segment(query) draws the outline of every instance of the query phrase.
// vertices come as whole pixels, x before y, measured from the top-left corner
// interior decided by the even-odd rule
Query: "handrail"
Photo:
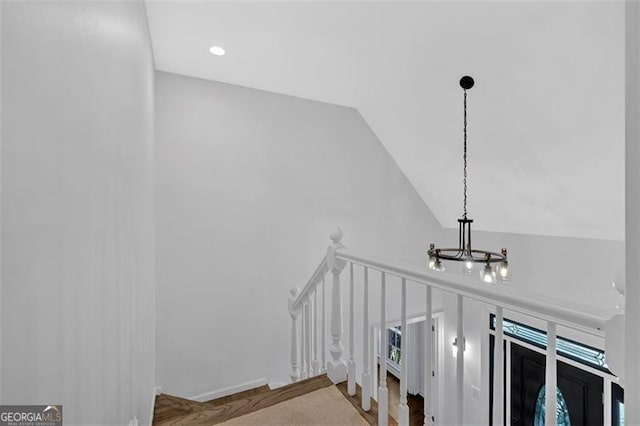
[[[593,307],[588,307],[557,299],[530,293],[508,285],[489,284],[472,277],[457,276],[414,266],[404,266],[383,261],[371,259],[356,255],[344,249],[336,250],[336,258],[349,262],[381,271],[396,276],[405,278],[417,283],[431,286],[446,292],[456,294],[485,303],[500,306],[506,309],[544,320],[553,321],[560,325],[588,333],[600,337],[604,336],[604,322],[613,316],[614,312]]]
[[[506,285],[488,284],[481,280],[471,277],[457,276],[436,271],[369,258],[356,255],[343,248],[335,252],[338,259],[374,269],[396,276],[406,278],[416,283],[428,285],[446,292],[462,295],[480,302],[501,306],[506,309],[524,314],[538,319],[555,321],[560,325],[601,337],[604,335],[604,323],[614,315],[613,311],[593,307],[589,307],[558,299],[527,292],[521,289]],[[292,310],[299,310],[320,280],[328,271],[327,256],[325,255],[304,287],[297,295],[291,306]]]
[[[325,255],[314,272],[311,276],[307,283],[303,288],[297,295],[295,299],[292,303],[290,309],[294,311],[301,309],[304,301],[309,295],[313,290],[315,286],[328,271],[327,260],[327,256]]]
[[[328,378],[335,384],[347,380],[347,394],[356,396],[355,319],[354,265],[363,266],[362,283],[363,298],[362,323],[362,410],[369,410],[375,372],[372,373],[369,363],[373,348],[369,342],[369,278],[372,271],[380,272],[379,324],[388,324],[386,316],[387,287],[397,285],[401,296],[401,323],[404,331],[407,317],[407,281],[424,286],[424,312],[426,318],[431,318],[433,305],[432,288],[457,296],[457,307],[451,321],[457,327],[454,341],[463,343],[456,346],[455,378],[456,400],[455,424],[464,424],[465,410],[464,384],[465,298],[494,306],[496,319],[492,378],[494,383],[504,383],[503,330],[504,309],[546,322],[547,340],[545,370],[545,385],[547,389],[546,411],[553,412],[556,405],[557,368],[556,338],[558,325],[601,338],[605,336],[605,325],[617,312],[532,293],[507,283],[487,283],[477,277],[457,275],[430,270],[425,267],[397,263],[360,256],[347,250],[341,242],[342,232],[338,227],[330,236],[332,243],[303,289],[291,289],[289,297],[289,311],[291,318],[291,378],[293,382],[326,372]],[[348,364],[344,357],[341,273],[347,265],[349,288],[349,323]],[[379,371],[378,404],[378,421],[381,426],[387,426],[388,399],[386,364],[382,363]],[[400,379],[400,400],[398,405],[399,425],[409,426],[409,411],[407,403],[406,371],[404,367]],[[503,425],[504,388],[496,385],[493,389],[493,425]],[[331,271],[330,332],[325,332],[325,293],[324,276]],[[422,363],[425,367],[433,364],[432,342],[433,329],[425,328],[424,346]],[[424,425],[432,424],[434,409],[430,398],[424,397]],[[424,368],[424,392],[435,392],[433,375],[428,368]],[[407,360],[406,339],[402,339],[401,358]],[[556,426],[555,415],[545,418],[546,426]],[[380,348],[386,348],[386,333],[381,333]],[[326,347],[327,339],[330,343],[328,352]],[[327,353],[331,358],[325,363]],[[317,288],[322,281],[322,289]]]

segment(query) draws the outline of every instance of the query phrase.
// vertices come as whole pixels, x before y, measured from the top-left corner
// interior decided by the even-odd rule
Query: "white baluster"
[[[307,379],[309,376],[306,363],[306,351],[305,353],[306,345],[305,338],[306,332],[306,328],[305,305],[303,301],[300,318],[301,318],[300,337],[300,348],[301,370],[301,379]]]
[[[326,322],[325,315],[326,311],[325,304],[325,277],[323,272],[321,289],[322,293],[322,301],[321,324],[321,333],[322,331],[321,340],[321,372],[324,373],[326,372]]]
[[[312,366],[313,370],[313,375],[316,376],[320,374],[320,362],[318,358],[318,315],[317,313],[318,309],[317,284],[314,290],[313,309],[313,349],[314,357]]]
[[[504,405],[504,365],[503,332],[503,308],[498,306],[496,308],[496,317],[494,348],[494,382],[493,389],[494,393],[493,398],[493,424],[496,426],[504,426]]]
[[[386,360],[387,356],[388,334],[386,324],[386,276],[384,272],[381,272],[381,319],[380,330],[381,334],[380,345],[380,371],[378,393],[378,424],[381,426],[387,426],[388,422],[388,400],[387,377],[387,371]]]
[[[552,322],[547,322],[547,346],[545,376],[546,397],[545,412],[545,426],[556,426],[557,422],[556,415],[557,396],[556,395],[557,388],[556,343],[556,324]]]
[[[402,277],[401,284],[401,346],[400,350],[401,354],[400,363],[401,368],[400,387],[400,400],[398,408],[399,426],[408,426],[409,422],[409,408],[407,404],[407,352],[408,334],[406,314],[406,279]]]
[[[363,331],[363,361],[362,384],[362,400],[361,404],[364,411],[369,411],[371,407],[371,377],[369,369],[370,352],[369,349],[369,329],[368,306],[368,268],[364,266],[364,282]]]
[[[304,305],[305,325],[305,352],[306,358],[305,362],[309,377],[313,377],[312,363],[311,342],[312,335],[311,312],[311,301],[308,295],[308,297]]]
[[[353,263],[350,263],[350,303],[349,326],[349,350],[348,373],[348,394],[352,396],[356,395],[356,368],[354,350],[355,345],[354,340],[355,330],[354,326],[355,322],[354,317],[354,267]]]
[[[432,317],[432,290],[431,286],[427,286],[425,303],[426,307],[425,314],[424,337],[424,422],[424,426],[429,426],[433,425],[433,414],[432,410],[433,402],[433,355],[432,338],[433,340]]]
[[[298,294],[298,288],[294,288],[290,290],[289,301],[289,311],[291,318],[291,354],[290,352],[292,371],[291,369],[290,377],[292,382],[297,382],[300,378],[300,373],[298,357],[298,329],[297,322],[299,315],[299,310],[293,310],[293,304]]]
[[[465,341],[463,331],[463,295],[457,295],[457,344],[456,385],[457,407],[457,425],[464,425],[464,355]]]
[[[340,242],[343,236],[342,232],[339,228],[330,236],[333,243],[328,249],[327,258],[327,263],[332,274],[332,293],[331,322],[330,327],[332,340],[330,350],[331,358],[327,367],[327,374],[329,379],[334,383],[340,383],[346,380],[347,376],[347,366],[342,357],[344,350],[342,343],[342,310],[340,280],[340,275],[345,265],[344,261],[337,259],[335,251],[344,247]]]

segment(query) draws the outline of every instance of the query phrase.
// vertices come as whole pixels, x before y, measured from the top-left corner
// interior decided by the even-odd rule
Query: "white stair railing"
[[[362,407],[366,412],[371,409],[372,374],[376,366],[369,363],[373,356],[369,338],[369,277],[372,270],[380,273],[381,281],[380,318],[381,325],[380,354],[387,353],[387,336],[386,299],[389,276],[399,278],[400,288],[393,287],[390,291],[399,291],[401,296],[401,325],[403,331],[407,330],[406,288],[408,282],[425,286],[424,311],[427,319],[432,317],[432,289],[457,295],[456,337],[457,341],[456,380],[456,424],[464,425],[464,300],[469,299],[495,306],[494,375],[493,424],[502,426],[504,403],[503,374],[503,319],[505,310],[529,316],[546,322],[548,341],[545,379],[546,389],[546,412],[555,412],[557,379],[556,356],[556,330],[559,325],[603,338],[605,321],[611,316],[609,311],[580,307],[568,302],[527,293],[511,285],[491,285],[477,279],[432,271],[422,267],[409,267],[359,256],[349,252],[342,244],[342,231],[338,228],[330,237],[332,242],[326,254],[302,290],[291,290],[289,298],[289,312],[292,320],[291,333],[291,378],[293,382],[325,372],[335,384],[348,380],[347,388],[350,395],[356,394],[355,324],[356,320],[354,312],[356,289],[353,270],[357,266],[363,268],[363,289],[362,348]],[[431,370],[433,351],[431,326],[426,326],[424,340],[424,426],[433,425],[433,399],[434,385]],[[348,364],[343,357],[343,323],[340,276],[349,263],[349,343]],[[409,412],[407,404],[407,351],[405,346],[407,339],[401,339],[399,425],[409,425]],[[388,425],[388,391],[386,385],[387,368],[382,355],[378,393],[378,425]],[[325,276],[331,272],[330,337],[325,333]],[[556,416],[545,416],[545,426],[556,426]],[[326,364],[326,338],[330,338],[330,361]]]

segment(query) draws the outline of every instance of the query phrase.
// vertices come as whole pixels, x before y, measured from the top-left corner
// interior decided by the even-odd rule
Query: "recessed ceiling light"
[[[219,46],[212,46],[209,50],[211,54],[218,56],[222,56],[226,54],[225,49]]]

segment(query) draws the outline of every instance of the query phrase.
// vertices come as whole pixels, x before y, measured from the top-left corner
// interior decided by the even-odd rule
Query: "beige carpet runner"
[[[258,411],[235,418],[220,424],[225,426],[278,425],[348,425],[368,426],[367,422],[335,386],[329,386]]]

